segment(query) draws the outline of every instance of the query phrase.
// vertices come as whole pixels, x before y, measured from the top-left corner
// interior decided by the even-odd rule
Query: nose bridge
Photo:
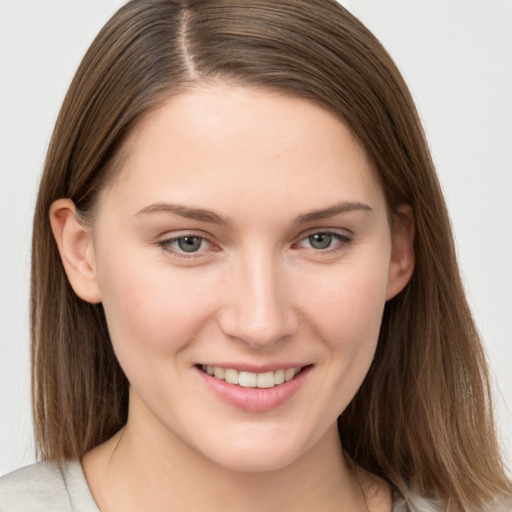
[[[226,334],[238,338],[255,347],[264,347],[270,345],[291,334],[295,327],[295,321],[290,301],[287,292],[286,278],[284,274],[279,256],[264,248],[256,249],[245,251],[235,261],[230,289],[229,305],[224,316],[223,329]]]

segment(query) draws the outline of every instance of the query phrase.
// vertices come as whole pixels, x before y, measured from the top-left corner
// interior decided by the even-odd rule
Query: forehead
[[[256,206],[277,204],[290,199],[302,195],[311,208],[322,208],[326,202],[336,203],[342,200],[380,200],[382,195],[373,170],[364,152],[349,130],[337,117],[313,102],[265,89],[216,84],[201,86],[171,98],[164,104],[144,117],[135,128],[127,142],[124,160],[118,175],[110,184],[108,193],[121,193],[132,209],[144,207],[142,203],[170,200],[191,201],[200,200],[209,209],[228,201],[235,203],[244,197],[243,204]]]

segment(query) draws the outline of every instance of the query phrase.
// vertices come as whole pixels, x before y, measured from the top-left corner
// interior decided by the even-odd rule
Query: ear
[[[68,279],[75,293],[82,299],[90,303],[97,303],[102,301],[96,275],[94,246],[91,228],[79,221],[74,203],[71,199],[59,199],[52,204],[50,210],[50,220],[53,233]]]
[[[394,216],[392,230],[392,252],[389,267],[386,300],[393,298],[404,288],[411,278],[414,268],[415,263],[414,244],[414,217],[412,209],[409,205],[405,205],[398,208],[398,212]]]

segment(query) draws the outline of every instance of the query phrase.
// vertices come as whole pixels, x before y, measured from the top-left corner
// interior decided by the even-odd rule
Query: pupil
[[[325,233],[318,233],[308,237],[310,243],[313,248],[318,249],[324,249],[328,248],[331,244],[332,240],[332,235]]]
[[[178,244],[179,248],[185,252],[195,252],[200,248],[202,240],[200,237],[194,236],[187,236],[179,239]]]

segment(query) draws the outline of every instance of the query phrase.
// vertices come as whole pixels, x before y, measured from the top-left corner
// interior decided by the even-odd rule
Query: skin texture
[[[52,226],[70,282],[78,295],[88,302],[103,302],[114,350],[131,384],[129,418],[123,432],[85,456],[83,464],[91,489],[102,511],[131,510],[219,510],[390,510],[389,492],[383,483],[357,469],[359,485],[339,443],[335,421],[357,391],[370,366],[376,346],[384,303],[405,287],[414,266],[412,217],[407,208],[392,233],[383,193],[371,165],[347,128],[329,112],[307,101],[264,90],[218,84],[199,87],[172,99],[142,120],[127,143],[127,158],[121,171],[101,193],[97,218],[91,227],[77,222],[72,201],[64,199],[52,204]],[[232,405],[214,394],[196,366],[204,364],[234,368],[310,366],[296,392],[276,407],[257,412]],[[186,253],[179,248],[184,236],[202,237],[196,252]],[[163,204],[214,212],[191,219]],[[335,233],[326,249],[314,248],[313,233]],[[359,484],[368,498],[365,506]]]

